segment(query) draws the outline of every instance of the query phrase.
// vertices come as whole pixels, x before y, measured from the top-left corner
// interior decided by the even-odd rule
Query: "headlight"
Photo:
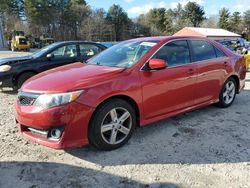
[[[11,70],[11,66],[9,65],[3,65],[1,66],[0,67],[0,72],[7,72]]]
[[[34,103],[34,105],[40,107],[45,108],[49,108],[62,105],[65,104],[75,101],[83,92],[83,90],[79,91],[71,92],[67,93],[53,94],[43,94],[38,97]]]

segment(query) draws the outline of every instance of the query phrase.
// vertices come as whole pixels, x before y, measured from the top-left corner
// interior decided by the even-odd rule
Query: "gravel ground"
[[[0,51],[0,58],[9,57],[24,56],[32,54],[29,52],[12,52],[5,50],[7,51]],[[33,48],[32,51],[35,51]]]
[[[13,101],[17,95],[9,91],[4,91],[0,93],[0,188],[25,187],[124,187],[240,187],[250,187],[250,94],[250,74],[248,73],[247,87],[236,99],[234,103],[230,108],[222,109],[212,106],[174,117],[137,130],[128,144],[117,150],[108,152],[98,151],[89,146],[77,149],[63,150],[53,150],[28,141],[21,136],[15,124],[13,112]]]

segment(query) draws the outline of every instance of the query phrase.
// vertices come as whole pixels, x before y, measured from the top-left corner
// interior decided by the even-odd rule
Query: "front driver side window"
[[[176,41],[170,42],[168,43],[159,50],[153,57],[153,58],[162,59],[168,62],[168,66],[171,67],[177,66],[190,63],[190,54],[187,41],[185,40],[178,40]]]
[[[76,45],[66,45],[61,47],[60,47],[55,50],[52,52],[50,53],[54,56],[53,57],[54,60],[66,58],[75,58],[77,56],[77,52]]]

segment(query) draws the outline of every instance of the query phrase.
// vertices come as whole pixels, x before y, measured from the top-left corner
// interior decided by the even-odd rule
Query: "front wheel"
[[[32,72],[27,72],[22,74],[18,77],[17,84],[17,89],[20,89],[24,82],[36,74]]]
[[[219,107],[225,108],[231,106],[234,101],[236,95],[237,87],[236,81],[232,78],[229,78],[225,83],[221,91],[219,98],[219,104],[218,102]]]
[[[112,150],[118,148],[122,146],[129,140],[136,125],[136,117],[135,112],[131,105],[125,101],[120,99],[114,99],[104,103],[96,112],[95,112],[89,127],[89,140],[92,145],[99,149],[104,150]]]

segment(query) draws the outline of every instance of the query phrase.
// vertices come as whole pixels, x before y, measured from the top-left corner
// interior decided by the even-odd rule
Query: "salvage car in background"
[[[234,51],[239,54],[244,54],[242,55],[248,54],[249,48],[249,47],[245,39],[241,38],[237,38],[239,39],[228,39],[217,41],[220,43],[231,50]]]
[[[25,81],[36,74],[56,67],[80,61],[83,62],[97,54],[106,49],[106,47],[98,43],[86,42],[73,41],[69,42],[58,42],[50,45],[36,52],[29,56],[22,57],[18,57],[4,58],[0,59],[0,81],[2,84],[0,87],[7,87],[20,88]]]
[[[20,130],[25,137],[33,141],[49,147],[56,148],[78,147],[89,143],[101,150],[111,150],[122,146],[129,140],[136,126],[142,126],[188,111],[216,103],[221,107],[229,107],[233,102],[237,93],[241,91],[245,84],[246,70],[243,57],[236,54],[216,42],[205,38],[185,37],[152,37],[150,38],[141,38],[122,42],[106,50],[85,63],[77,63],[57,68],[37,75],[27,81],[20,90],[15,105],[17,122]]]
[[[249,44],[245,39],[241,38],[237,39],[229,39],[217,41],[220,43],[231,50],[239,54],[244,55],[246,64],[246,68],[248,69],[250,64],[250,48]]]

